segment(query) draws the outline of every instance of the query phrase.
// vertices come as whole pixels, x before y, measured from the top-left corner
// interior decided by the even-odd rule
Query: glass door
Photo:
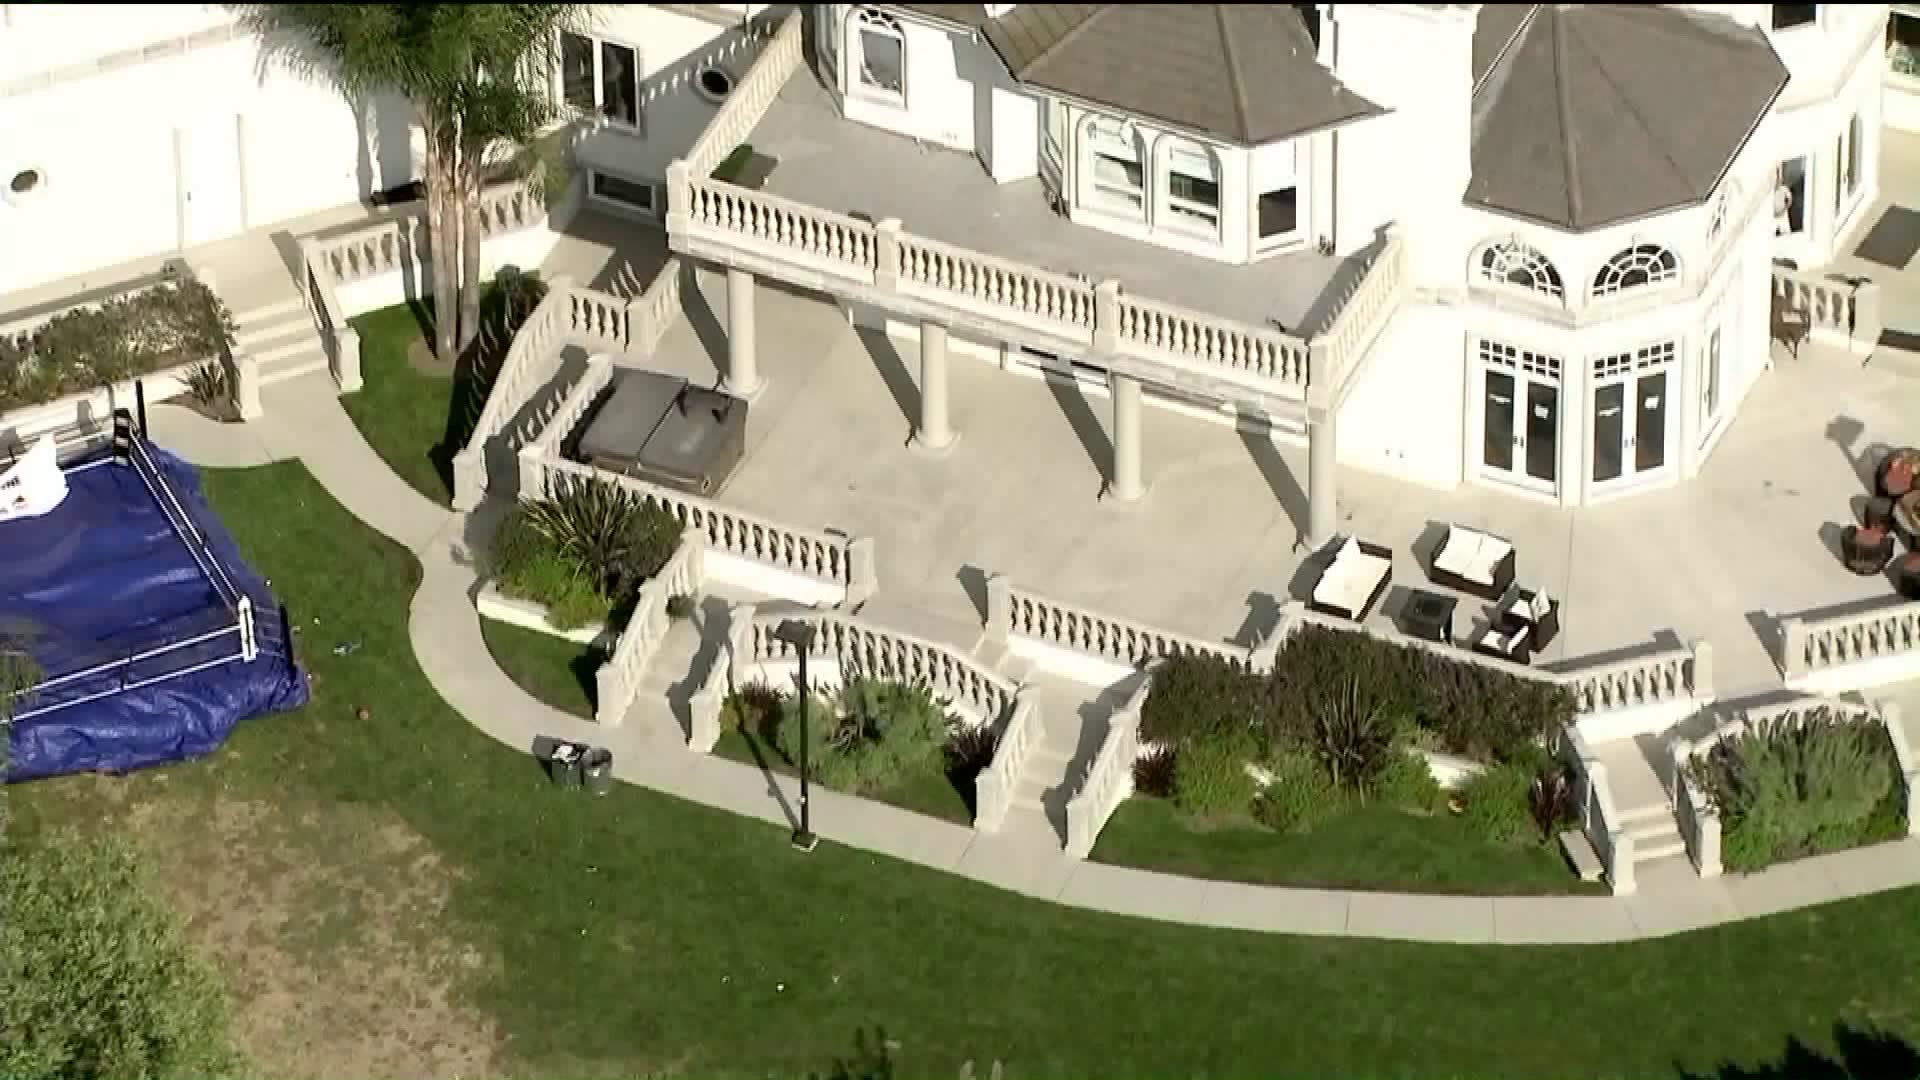
[[[1527,383],[1527,413],[1524,441],[1527,477],[1551,487],[1557,481],[1559,412],[1559,389],[1557,385],[1529,379]]]
[[[1637,380],[1638,409],[1632,446],[1634,451],[1634,470],[1637,475],[1661,469],[1666,464],[1667,422],[1668,407],[1666,391],[1667,374],[1664,370],[1641,374]]]
[[[1625,413],[1625,384],[1616,382],[1597,387],[1594,394],[1593,445],[1592,450],[1593,470],[1592,479],[1597,485],[1619,479],[1624,471],[1626,438]]]
[[[1515,377],[1506,373],[1489,371],[1485,373],[1483,463],[1488,470],[1510,474],[1515,468],[1515,448],[1517,441],[1515,395]]]

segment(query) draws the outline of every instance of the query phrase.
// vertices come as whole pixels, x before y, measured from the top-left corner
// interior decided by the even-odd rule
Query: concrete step
[[[315,373],[329,371],[330,363],[317,342],[302,351],[281,356],[269,363],[262,363],[260,367],[260,378],[263,386],[291,380]]]
[[[1622,824],[1630,827],[1637,824],[1665,819],[1671,821],[1671,808],[1665,803],[1639,805],[1633,808],[1623,809],[1618,813]]]
[[[1681,834],[1677,824],[1670,820],[1663,823],[1657,822],[1644,824],[1628,828],[1625,833],[1634,842],[1636,851],[1643,849],[1649,849],[1680,840]]]
[[[1686,856],[1687,852],[1685,842],[1675,833],[1671,840],[1643,848],[1636,845],[1634,861],[1636,867],[1659,860]]]
[[[300,320],[310,321],[304,298],[296,293],[289,298],[233,313],[235,324],[242,329],[258,325],[265,325],[287,320],[290,315],[296,315]]]

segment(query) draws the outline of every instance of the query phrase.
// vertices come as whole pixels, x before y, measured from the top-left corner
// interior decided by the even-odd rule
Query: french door
[[[1670,464],[1670,393],[1678,376],[1676,342],[1663,342],[1627,352],[1598,358],[1593,362],[1592,418],[1592,480],[1596,489],[1632,486],[1657,476]]]
[[[1484,477],[1547,494],[1558,494],[1559,476],[1561,399],[1561,359],[1497,342],[1481,340],[1478,349],[1482,373],[1482,423],[1481,472]]]

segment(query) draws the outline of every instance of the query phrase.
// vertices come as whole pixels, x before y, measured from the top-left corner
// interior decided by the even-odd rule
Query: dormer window
[[[1221,188],[1219,167],[1214,155],[1204,146],[1168,137],[1164,142],[1166,148],[1166,204],[1169,220],[1182,228],[1216,236],[1220,227]]]
[[[1815,4],[1775,4],[1771,6],[1772,18],[1772,28],[1777,31],[1815,24],[1817,22],[1819,5]]]
[[[905,75],[905,35],[898,21],[888,14],[870,9],[861,9],[856,22],[857,66],[858,89],[868,96],[904,105]]]
[[[1144,145],[1131,125],[1109,117],[1091,116],[1084,126],[1084,145],[1089,166],[1085,171],[1089,199],[1105,211],[1136,218],[1144,218],[1146,207],[1146,177]]]

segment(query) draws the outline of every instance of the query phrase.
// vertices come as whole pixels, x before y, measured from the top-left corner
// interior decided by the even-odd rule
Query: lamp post
[[[776,630],[776,638],[794,647],[798,653],[799,661],[800,729],[799,734],[800,810],[799,825],[792,838],[792,847],[803,852],[811,852],[817,844],[817,837],[810,828],[810,788],[808,755],[811,690],[808,674],[808,657],[816,630],[812,624],[792,619],[783,621]]]

